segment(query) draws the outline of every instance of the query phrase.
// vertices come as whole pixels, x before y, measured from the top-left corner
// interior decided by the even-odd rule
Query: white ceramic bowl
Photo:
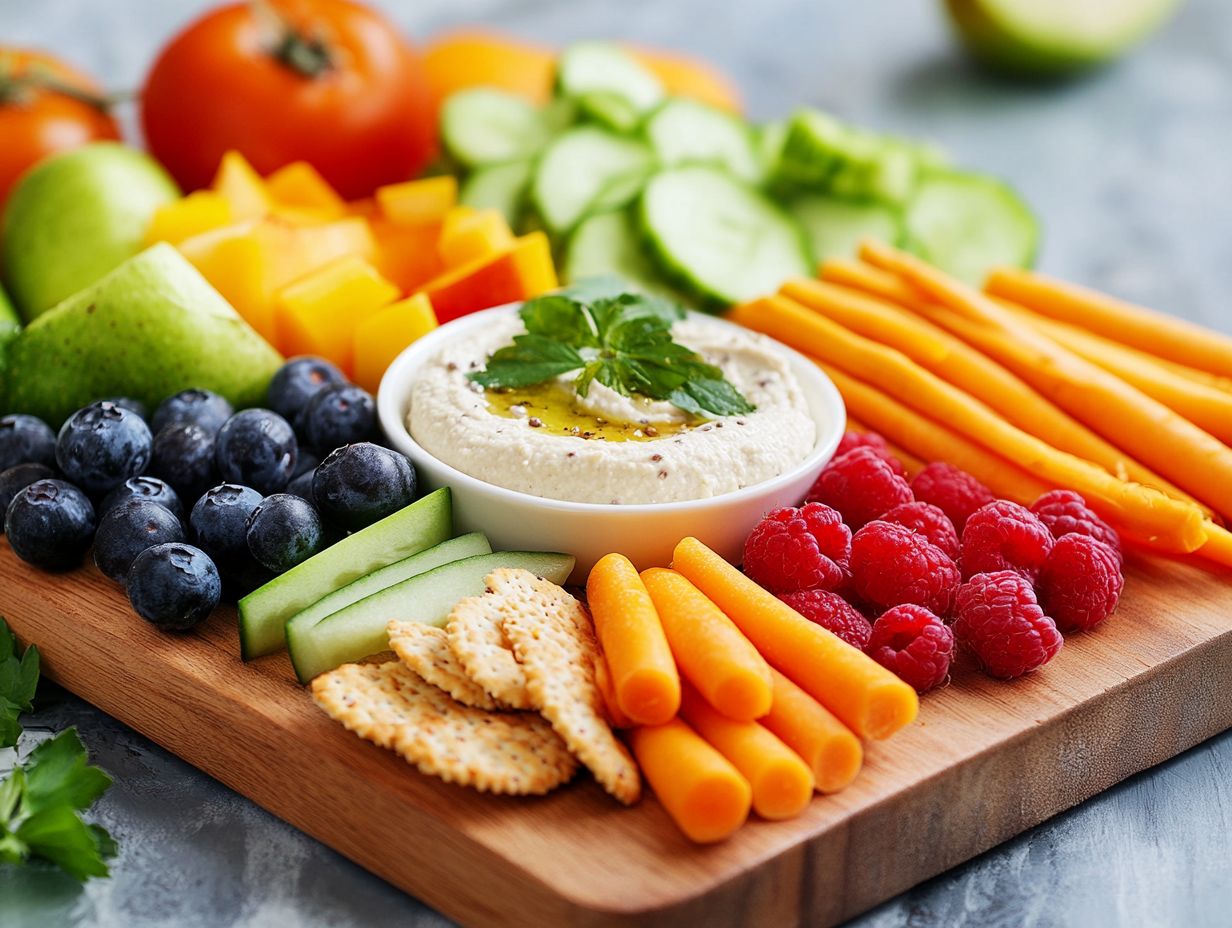
[[[489,309],[454,320],[418,340],[396,358],[382,379],[377,400],[379,420],[392,446],[410,458],[425,489],[452,487],[455,532],[485,532],[495,550],[561,551],[576,555],[577,565],[571,581],[583,582],[593,563],[609,552],[625,553],[640,569],[669,564],[675,544],[685,536],[694,536],[733,562],[739,562],[745,537],[760,518],[774,508],[798,503],[835,450],[846,426],[845,406],[835,386],[818,367],[800,354],[776,343],[776,348],[789,360],[817,426],[817,441],[805,460],[778,477],[726,494],[694,500],[645,504],[603,504],[552,500],[496,486],[462,472],[432,456],[415,441],[405,425],[412,385],[423,365],[436,355],[446,341],[485,329],[494,318],[516,313],[516,305]],[[717,325],[735,325],[711,319]]]

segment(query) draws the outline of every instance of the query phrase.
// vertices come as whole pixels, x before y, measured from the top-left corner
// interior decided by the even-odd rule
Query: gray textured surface
[[[453,23],[481,20],[547,39],[618,36],[686,48],[722,62],[742,84],[754,115],[774,116],[809,101],[886,130],[933,136],[962,161],[1011,178],[1041,212],[1047,227],[1043,268],[1228,330],[1232,242],[1224,212],[1232,197],[1232,5],[1225,0],[1194,0],[1152,45],[1118,67],[1073,85],[1045,89],[1005,86],[970,74],[953,51],[935,4],[924,0],[762,0],[716,4],[701,0],[547,0],[504,3],[481,0],[386,1],[396,18],[418,34]],[[121,840],[112,878],[79,888],[53,874],[0,870],[0,927],[47,928],[63,924],[93,928],[310,926],[447,925],[440,917],[74,698],[51,692],[31,724],[53,729],[76,723],[95,757],[118,781],[97,808],[97,818]],[[874,910],[854,924],[879,928],[950,926],[1228,925],[1232,919],[1232,734],[1225,734]],[[51,46],[121,88],[139,81],[157,42],[206,3],[186,0],[0,0],[0,42]]]

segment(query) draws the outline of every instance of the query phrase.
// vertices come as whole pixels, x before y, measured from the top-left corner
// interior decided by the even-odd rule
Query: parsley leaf
[[[696,416],[721,416],[747,414],[755,409],[714,365],[708,363],[694,351],[672,340],[671,326],[685,315],[680,307],[660,297],[628,292],[614,293],[606,282],[603,287],[535,298],[524,303],[519,314],[527,331],[490,356],[484,370],[467,375],[483,387],[527,387],[577,372],[573,387],[584,398],[594,380],[625,396],[637,395],[668,402]]]
[[[4,620],[0,617],[0,747],[11,747],[15,745],[22,729],[17,720],[20,713],[31,710],[39,673],[39,653],[36,647],[30,645],[19,658],[15,637]]]

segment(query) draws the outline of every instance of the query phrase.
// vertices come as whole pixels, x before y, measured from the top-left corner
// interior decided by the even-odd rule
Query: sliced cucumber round
[[[799,196],[789,204],[789,210],[802,226],[810,246],[814,263],[829,257],[847,257],[854,256],[862,239],[870,237],[896,246],[902,238],[902,218],[899,211],[885,204],[872,201],[852,201],[819,194]]]
[[[724,307],[776,291],[785,279],[809,274],[809,259],[802,232],[795,220],[753,186],[714,166],[694,165],[663,170],[651,178],[641,196],[639,218],[643,234],[662,266],[686,288],[709,303]]]
[[[565,232],[594,205],[596,199],[614,180],[648,170],[653,164],[653,155],[646,145],[594,126],[582,126],[563,133],[545,149],[536,167],[532,183],[531,196],[537,212],[549,229],[557,233]]]
[[[616,275],[643,292],[661,295],[680,302],[681,298],[665,279],[640,237],[634,211],[630,208],[594,213],[583,219],[571,234],[566,248],[563,269],[566,281],[571,283]]]
[[[519,227],[522,217],[533,168],[532,161],[522,160],[482,168],[473,172],[463,183],[459,195],[459,202],[477,209],[495,209],[501,212],[511,227]]]
[[[1039,225],[1031,210],[1012,188],[996,178],[968,172],[936,171],[925,174],[904,214],[906,243],[910,250],[959,278],[973,284],[981,284],[989,268],[1001,264],[1029,267],[1034,261],[1040,235]]]
[[[738,177],[751,181],[759,180],[762,173],[748,124],[735,116],[702,103],[682,98],[673,98],[664,103],[646,120],[645,133],[660,162],[669,167],[689,163],[712,163],[721,165]]]
[[[547,142],[551,132],[542,112],[520,96],[489,88],[477,88],[452,94],[444,103],[441,114],[441,132],[443,144],[450,155],[466,168],[472,168],[530,158]]]
[[[558,91],[564,96],[579,101],[596,94],[605,94],[623,99],[634,114],[642,115],[654,108],[664,98],[664,89],[658,78],[631,55],[613,43],[598,41],[578,42],[566,48],[559,58],[557,76]]]

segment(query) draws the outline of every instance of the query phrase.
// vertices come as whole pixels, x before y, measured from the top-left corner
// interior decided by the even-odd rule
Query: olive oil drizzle
[[[599,417],[578,408],[574,391],[570,385],[552,381],[521,388],[489,388],[484,392],[490,413],[504,418],[525,420],[529,426],[548,434],[592,440],[617,441],[651,441],[680,434],[706,421],[692,416],[685,422],[653,421],[649,418],[637,421],[618,421]],[[649,410],[653,401],[637,396],[631,400],[636,405],[643,405]]]

